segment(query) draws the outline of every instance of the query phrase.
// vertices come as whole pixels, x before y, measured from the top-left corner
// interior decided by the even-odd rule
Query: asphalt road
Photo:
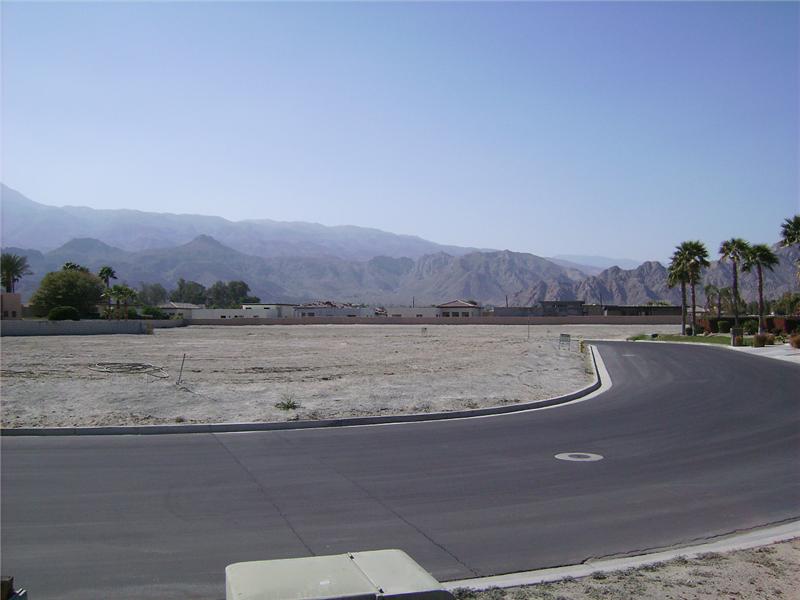
[[[659,344],[601,343],[599,347],[613,381],[612,390],[584,402],[546,410],[477,419],[327,430],[148,436],[2,438],[2,573],[14,575],[33,600],[103,598],[224,598],[224,567],[231,562],[394,547],[404,549],[442,581],[576,563],[586,559],[677,544],[800,517],[800,369],[796,365],[713,348]],[[598,462],[565,462],[553,458],[562,452],[592,452],[606,457]]]

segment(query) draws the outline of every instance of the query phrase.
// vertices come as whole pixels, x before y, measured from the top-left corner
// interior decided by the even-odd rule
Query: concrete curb
[[[589,345],[595,373],[595,382],[588,386],[567,395],[515,405],[456,411],[365,417],[357,417],[311,421],[297,421],[250,423],[229,423],[123,426],[83,427],[4,428],[0,429],[0,436],[59,436],[82,435],[139,435],[240,432],[309,429],[422,422],[493,416],[546,408],[569,403],[588,396],[610,386],[610,378],[594,346]],[[605,378],[609,383],[604,385]]]
[[[695,558],[703,554],[713,552],[725,552],[752,548],[789,540],[800,536],[800,521],[795,520],[777,525],[769,526],[741,533],[735,533],[718,537],[701,543],[633,556],[589,560],[580,564],[493,576],[445,582],[442,586],[451,591],[458,588],[468,588],[476,590],[483,590],[493,587],[505,588],[557,581],[569,578],[585,577],[599,571],[605,573],[639,567],[670,560],[680,557]]]

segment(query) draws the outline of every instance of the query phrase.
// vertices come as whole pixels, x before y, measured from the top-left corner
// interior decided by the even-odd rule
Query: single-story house
[[[461,300],[456,300],[442,304],[436,306],[440,311],[441,318],[464,317],[481,317],[481,307],[474,303]]]
[[[321,301],[295,306],[293,310],[294,318],[321,317],[376,317],[376,308],[369,306],[346,304],[340,304],[328,301]]]
[[[284,303],[251,303],[247,304],[242,304],[241,309],[245,311],[250,311],[250,317],[275,318],[293,318],[295,305]]]
[[[441,309],[432,306],[422,307],[394,306],[385,307],[385,316],[389,317],[412,318],[437,318],[441,316]]]
[[[202,305],[190,303],[174,302],[170,301],[170,302],[163,303],[157,306],[160,310],[169,315],[170,317],[175,316],[191,319],[194,310],[200,310],[206,308]]]

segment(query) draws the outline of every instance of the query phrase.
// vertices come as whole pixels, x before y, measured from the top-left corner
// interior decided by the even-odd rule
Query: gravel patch
[[[643,332],[675,333],[677,326],[530,326],[507,326],[475,325],[443,326],[397,326],[375,325],[295,325],[291,326],[201,326],[156,330],[153,335],[9,337],[2,340],[0,421],[4,427],[132,425],[167,423],[258,422],[446,411],[513,404],[563,395],[584,387],[594,380],[589,363],[574,341],[570,350],[558,348],[559,333],[570,333],[574,338],[624,338]],[[97,363],[145,363],[154,367],[122,372]],[[186,359],[180,384],[176,384],[184,352]]]

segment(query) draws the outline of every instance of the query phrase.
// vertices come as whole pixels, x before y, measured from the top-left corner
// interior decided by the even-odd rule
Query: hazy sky
[[[213,214],[237,220],[263,218],[368,226],[448,243],[535,252],[599,254],[640,259],[665,258],[681,240],[700,238],[715,251],[721,239],[737,235],[758,242],[776,242],[782,219],[800,211],[798,3],[393,3],[389,4],[329,3],[2,3],[2,182],[45,204]]]

